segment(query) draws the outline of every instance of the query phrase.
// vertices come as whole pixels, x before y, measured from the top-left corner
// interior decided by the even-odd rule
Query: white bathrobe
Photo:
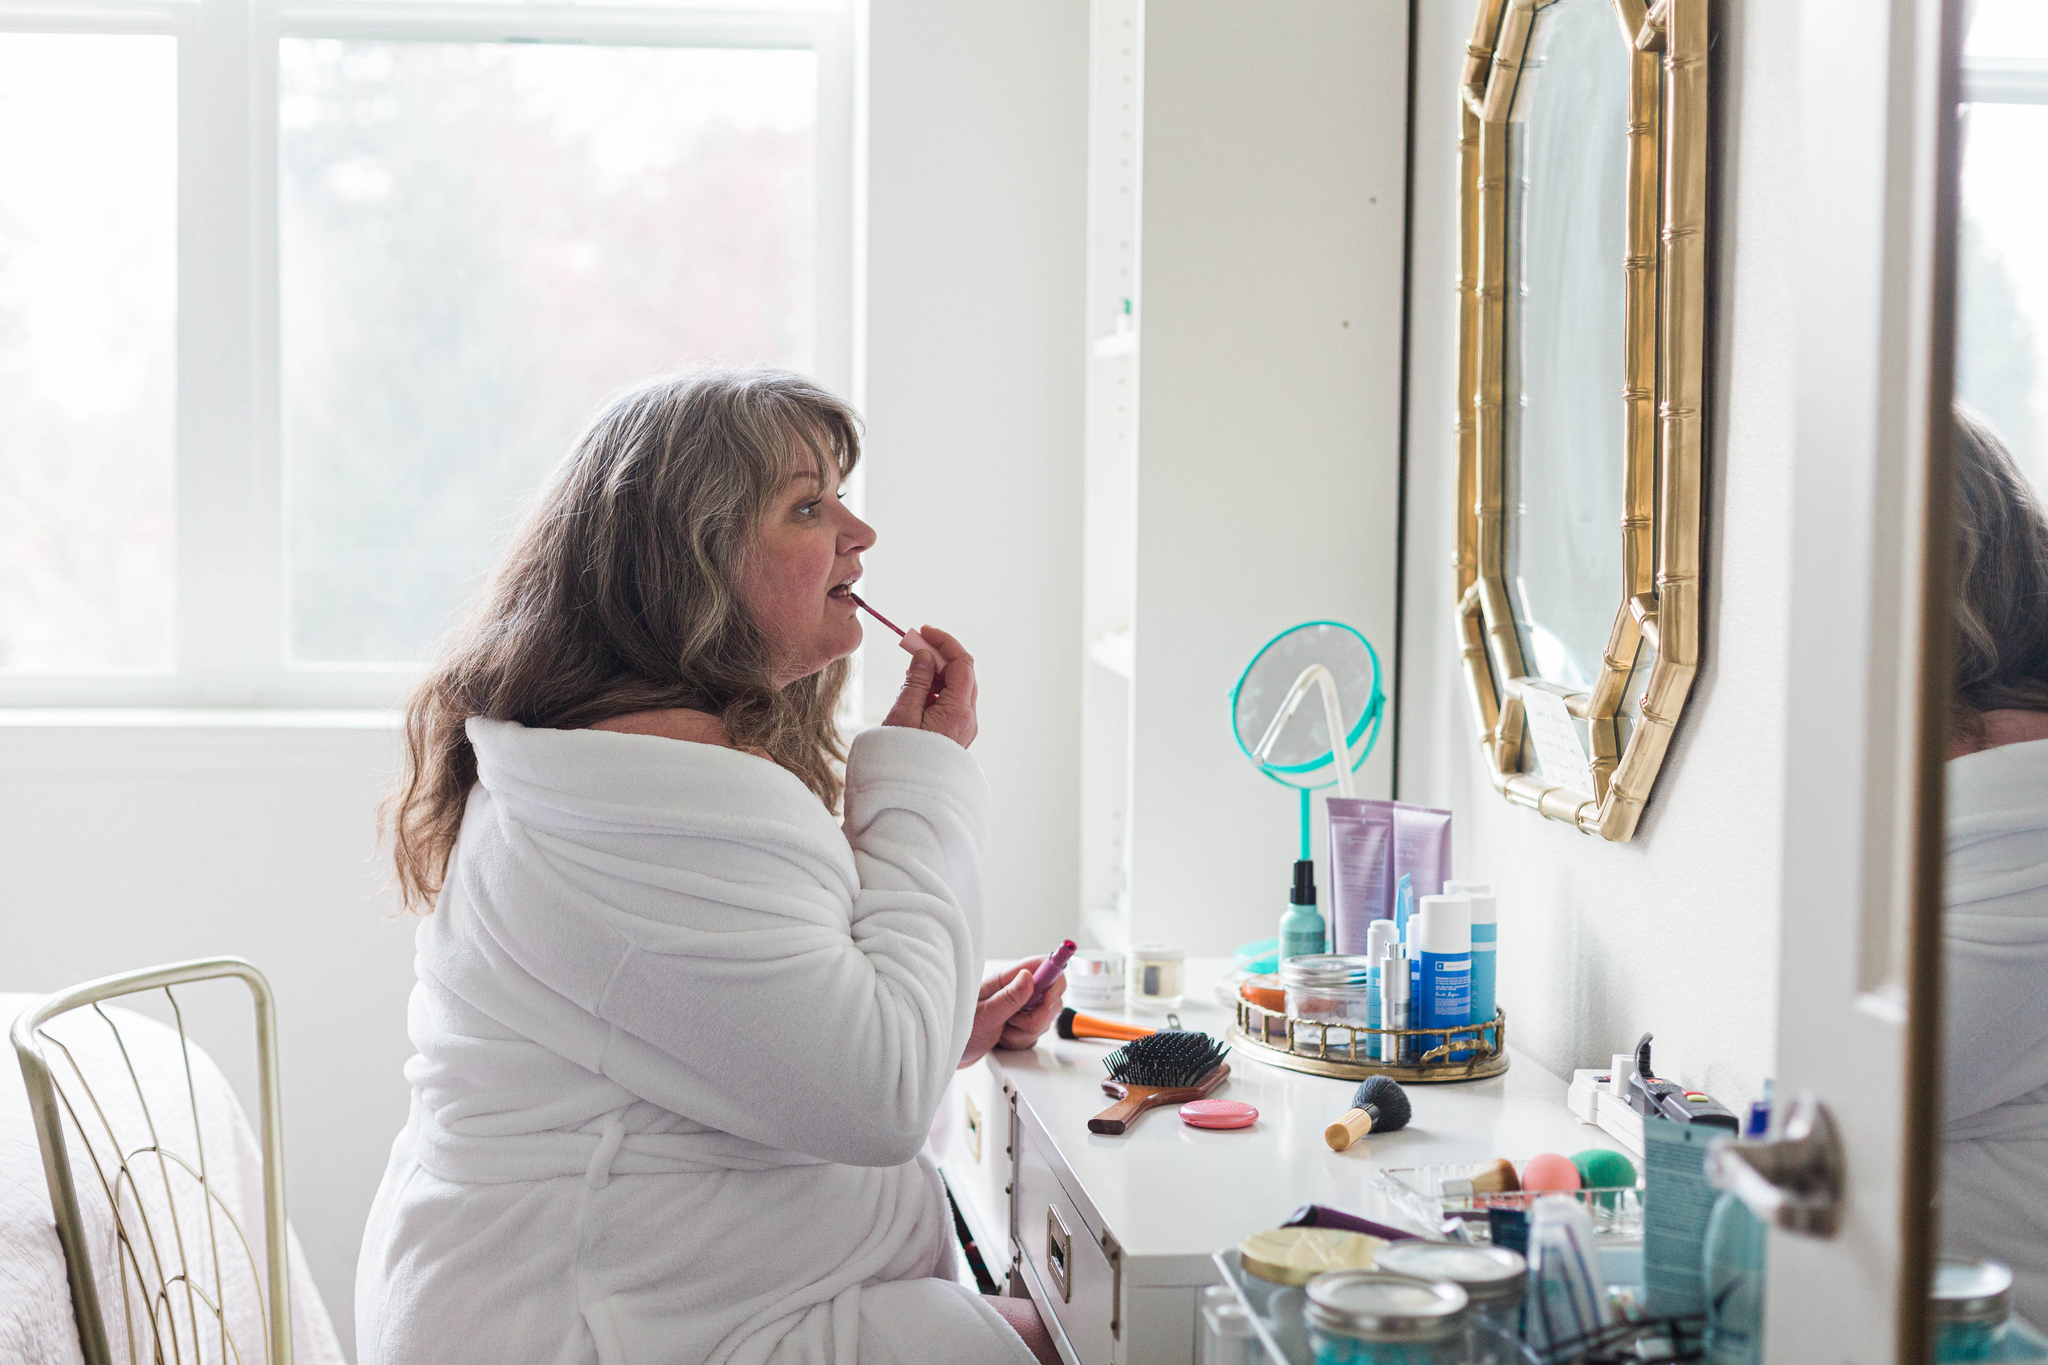
[[[1948,795],[1944,1097],[1945,1126],[1940,1196],[1943,1251],[2006,1263],[2015,1272],[2014,1305],[2034,1323],[2048,1323],[2048,740],[2002,746],[1951,760],[1946,767]]]
[[[950,738],[894,727],[861,734],[849,753],[844,829],[794,776],[758,756],[671,739],[470,720],[479,771],[438,908],[420,922],[410,1015],[412,1107],[369,1218],[357,1275],[359,1365],[476,1362],[730,1362],[734,1365],[887,1365],[892,1361],[1032,1365],[1025,1345],[980,1298],[952,1281],[952,1218],[924,1139],[968,1038],[983,950],[979,873],[988,795],[977,764]]]

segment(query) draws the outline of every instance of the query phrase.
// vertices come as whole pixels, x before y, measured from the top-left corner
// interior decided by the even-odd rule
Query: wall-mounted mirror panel
[[[1632,838],[1696,668],[1704,301],[1707,11],[1705,0],[1663,0],[1652,11],[1638,0],[1480,0],[1462,91],[1459,588],[1464,660],[1491,778],[1508,799],[1612,840]]]
[[[1615,134],[1627,121],[1629,56],[1618,39],[1611,0],[1556,0],[1531,30],[1507,125],[1507,188],[1505,393],[1506,567],[1525,664],[1532,675],[1573,690],[1588,690],[1598,676],[1614,615],[1622,567],[1618,529],[1623,514],[1624,432],[1618,397],[1625,385],[1623,338],[1626,164],[1624,139]]]

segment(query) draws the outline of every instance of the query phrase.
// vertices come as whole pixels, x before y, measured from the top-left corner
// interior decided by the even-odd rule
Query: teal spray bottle
[[[1317,908],[1312,860],[1303,859],[1295,862],[1288,906],[1280,921],[1278,955],[1281,962],[1293,957],[1324,953],[1326,941],[1326,923]]]

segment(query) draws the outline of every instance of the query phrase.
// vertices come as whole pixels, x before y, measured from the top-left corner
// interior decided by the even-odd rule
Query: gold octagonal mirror
[[[1491,779],[1507,799],[1611,840],[1632,838],[1691,685],[1698,661],[1706,225],[1708,0],[1480,0],[1461,88],[1457,590],[1463,659]]]

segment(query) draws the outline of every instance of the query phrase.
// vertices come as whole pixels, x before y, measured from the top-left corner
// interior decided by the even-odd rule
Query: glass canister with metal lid
[[[1383,1271],[1345,1270],[1321,1274],[1307,1284],[1305,1312],[1315,1365],[1461,1365],[1465,1358],[1468,1296],[1462,1287],[1447,1281],[1429,1281]]]
[[[1934,1358],[1938,1365],[1960,1362],[2048,1361],[2048,1341],[2011,1315],[2012,1272],[2004,1264],[1988,1261],[1978,1262],[1952,1257],[1938,1257],[1932,1293],[1932,1307],[1936,1333]]]
[[[1279,971],[1288,1015],[1311,1022],[1371,1026],[1377,1023],[1369,1017],[1370,960],[1364,956],[1314,953],[1281,961]]]
[[[1447,1281],[1459,1285],[1468,1295],[1467,1321],[1513,1336],[1518,1334],[1521,1303],[1526,1285],[1527,1264],[1523,1256],[1508,1248],[1416,1239],[1393,1242],[1378,1253],[1374,1268],[1427,1280]]]

